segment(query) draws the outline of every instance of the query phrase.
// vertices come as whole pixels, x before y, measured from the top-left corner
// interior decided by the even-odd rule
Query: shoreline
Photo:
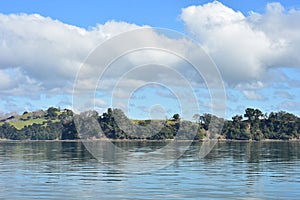
[[[83,142],[94,142],[98,141],[109,142],[168,142],[172,141],[181,142],[203,142],[208,140],[177,140],[173,139],[159,140],[137,139],[113,139],[103,138],[101,139],[96,139],[86,140],[82,139],[68,140],[18,140],[4,139],[0,139],[0,143],[7,142],[24,142],[22,143],[29,142]],[[300,139],[285,140],[279,139],[271,139],[253,140],[242,140],[222,139],[214,139],[218,142],[300,142]]]

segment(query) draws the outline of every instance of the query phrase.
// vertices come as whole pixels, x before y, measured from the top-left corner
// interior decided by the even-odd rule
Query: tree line
[[[206,113],[202,115],[196,113],[193,117],[195,121],[189,121],[181,120],[179,114],[174,114],[170,119],[162,120],[129,120],[122,110],[110,108],[100,116],[96,111],[89,111],[76,116],[71,110],[64,109],[64,112],[57,112],[60,110],[52,107],[45,111],[45,115],[41,116],[46,120],[41,124],[34,123],[23,127],[22,129],[18,129],[9,122],[4,122],[0,127],[0,139],[23,140],[66,140],[87,139],[98,139],[105,138],[122,140],[127,139],[164,140],[169,139],[192,140],[201,140],[207,138],[214,127],[210,122],[218,122],[217,124],[223,127],[216,127],[221,130],[217,137],[219,139],[244,140],[262,140],[266,139],[285,140],[300,139],[300,118],[293,114],[283,111],[264,114],[259,109],[247,108],[243,115],[234,115],[231,120],[226,120],[213,115]]]

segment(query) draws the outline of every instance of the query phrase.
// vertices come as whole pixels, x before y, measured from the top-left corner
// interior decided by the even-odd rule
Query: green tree
[[[57,108],[51,107],[47,109],[47,117],[53,119],[54,119],[58,116],[57,112],[59,111]]]
[[[211,114],[206,113],[201,116],[200,117],[200,123],[201,127],[205,129],[206,130],[210,129],[209,128],[209,126],[212,116]]]
[[[178,114],[174,114],[172,118],[173,121],[180,121],[180,115]]]

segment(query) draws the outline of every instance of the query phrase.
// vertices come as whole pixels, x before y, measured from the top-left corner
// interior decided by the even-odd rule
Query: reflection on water
[[[173,141],[163,141],[159,142],[141,141],[117,141],[113,142],[107,141],[83,141],[84,145],[91,154],[93,156],[103,164],[104,164],[108,167],[125,172],[134,173],[148,173],[156,170],[161,169],[173,163],[173,161],[181,157],[189,148],[192,142],[193,141],[179,141],[181,142]]]
[[[129,173],[113,168],[109,168],[107,164],[104,165],[93,158],[82,143],[78,142],[0,142],[0,199],[126,199],[211,199],[215,198],[224,199],[297,199],[300,195],[300,155],[300,142],[219,142],[207,157],[199,159],[199,150],[202,143],[193,143],[185,154],[171,164],[162,169],[141,174]],[[130,156],[137,157],[147,156],[151,152],[164,147],[167,143],[159,142],[118,142],[114,144],[130,153]],[[114,164],[122,164],[129,159],[112,153],[109,161],[114,161]],[[161,165],[160,161],[153,159],[153,165]],[[96,145],[105,146],[105,142],[98,141]],[[161,158],[167,160],[171,158],[162,154]],[[137,169],[143,166],[136,166]],[[107,151],[103,153],[111,153]]]

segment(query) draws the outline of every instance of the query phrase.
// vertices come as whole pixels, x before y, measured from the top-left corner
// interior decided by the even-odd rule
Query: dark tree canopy
[[[194,122],[186,121],[182,120],[179,114],[174,114],[170,120],[153,121],[149,120],[131,120],[119,109],[108,108],[108,110],[101,115],[94,111],[89,111],[85,113],[94,118],[94,123],[98,124],[95,126],[84,122],[80,124],[81,128],[86,131],[86,136],[92,138],[127,139],[142,139],[155,140],[174,139],[179,131],[183,133],[179,139],[194,139],[199,140],[204,138],[215,128],[223,128],[219,138],[241,140],[251,140],[274,139],[286,140],[293,139],[300,139],[300,118],[293,114],[283,111],[264,114],[259,109],[247,108],[243,115],[234,115],[231,120],[225,120],[211,114],[205,113],[203,115],[197,114],[193,115]],[[76,116],[71,110],[65,109],[61,111],[57,108],[51,107],[45,111],[39,112],[44,114],[35,115],[29,112],[24,112],[22,116],[12,116],[1,120],[0,129],[0,139],[25,140],[57,140],[55,139],[67,140],[80,139],[74,120]],[[27,120],[36,120],[44,122],[42,123],[32,123],[18,129],[13,125],[18,123],[18,119],[23,123],[30,122]],[[214,123],[217,124],[224,124],[224,127],[215,127]],[[189,134],[196,131],[196,135]],[[163,125],[161,128],[159,124]]]

